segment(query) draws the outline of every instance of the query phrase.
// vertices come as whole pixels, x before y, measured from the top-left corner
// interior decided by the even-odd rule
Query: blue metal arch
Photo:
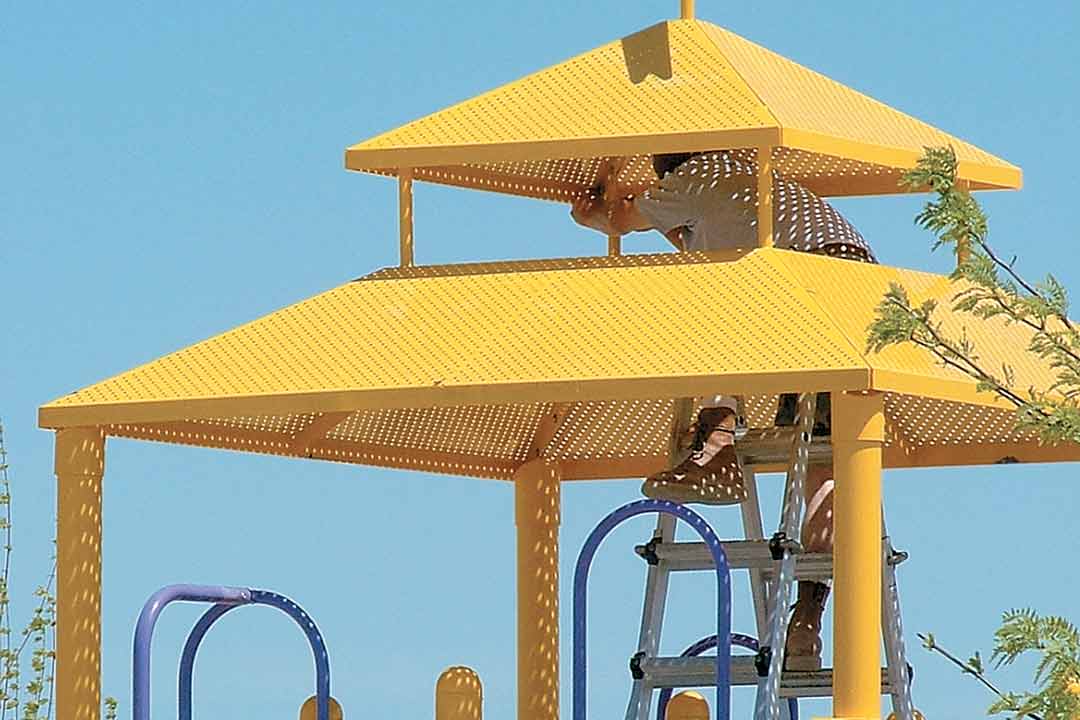
[[[715,563],[717,580],[717,621],[718,653],[716,665],[716,720],[730,720],[729,658],[731,653],[731,593],[728,563],[722,546],[714,531],[702,517],[685,506],[661,500],[639,500],[616,509],[599,523],[586,540],[579,555],[575,570],[573,596],[573,720],[586,720],[587,690],[587,582],[590,565],[601,542],[612,530],[627,519],[643,514],[660,513],[672,515],[690,525],[704,541]]]
[[[692,644],[681,653],[681,657],[690,657],[697,656],[709,650],[717,647],[717,635],[710,635]],[[738,633],[731,633],[731,645],[741,647],[754,651],[759,650],[759,641],[754,637]],[[667,706],[672,695],[672,688],[665,688],[660,691],[657,709],[657,720],[665,720]],[[789,698],[788,703],[790,720],[799,720],[797,698]]]
[[[158,617],[167,605],[173,602],[192,602],[215,603],[198,621],[189,635],[182,654],[179,682],[179,713],[182,720],[191,720],[192,677],[195,657],[202,639],[213,624],[229,611],[241,605],[258,604],[274,607],[289,615],[302,629],[309,642],[314,656],[316,675],[316,714],[318,720],[329,720],[330,676],[328,653],[320,632],[311,617],[291,599],[271,591],[223,586],[169,585],[154,593],[142,609],[135,631],[133,659],[133,690],[132,713],[133,720],[150,720],[150,665],[152,636]]]

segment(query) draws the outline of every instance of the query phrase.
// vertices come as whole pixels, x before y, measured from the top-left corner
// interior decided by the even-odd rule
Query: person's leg
[[[736,423],[736,402],[734,398],[718,396],[708,401],[700,411],[694,427],[690,456],[674,467],[649,477],[642,486],[642,493],[648,497],[683,503],[697,502],[707,504],[722,505],[742,502],[747,495],[734,447]]]
[[[789,627],[786,644],[786,667],[790,670],[810,671],[821,669],[821,621],[829,588],[827,584],[802,580],[798,584],[798,596]],[[823,553],[832,551],[833,531],[833,487],[832,468],[827,465],[813,465],[809,469],[804,490],[806,505],[805,516],[802,531],[802,542],[807,553]]]

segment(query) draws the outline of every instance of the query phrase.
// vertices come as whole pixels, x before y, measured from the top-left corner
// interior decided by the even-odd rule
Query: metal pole
[[[617,235],[608,235],[608,256],[617,256],[621,255],[621,236]]]
[[[413,220],[413,168],[400,168],[398,176],[399,182],[399,224],[400,246],[400,267],[412,267],[414,263],[413,239],[414,237]]]
[[[884,439],[883,397],[877,393],[833,393],[834,495],[834,670],[833,715],[837,718],[880,718],[882,550],[881,493],[882,447]]]
[[[772,147],[764,146],[757,149],[757,187],[758,195],[757,218],[757,234],[759,247],[774,247],[774,234],[773,177]]]
[[[681,0],[680,7],[680,15],[681,19],[694,19],[695,15],[695,0]]]
[[[251,603],[251,591],[245,588],[178,584],[164,587],[153,594],[144,605],[137,621],[133,645],[132,719],[137,720],[150,720],[151,676],[151,651],[154,628],[161,613],[169,603],[180,601],[217,603],[237,605]]]
[[[435,699],[435,720],[482,720],[483,693],[481,680],[475,670],[464,666],[455,666],[447,669],[439,677],[436,684]]]
[[[518,630],[517,638],[518,718],[525,720],[559,720],[559,621],[558,608],[559,592],[558,569],[559,565],[560,487],[561,476],[557,465],[542,459],[535,459],[523,464],[514,475],[515,491],[515,521],[517,529],[517,596]]]
[[[729,566],[721,542],[709,524],[698,514],[685,506],[666,501],[652,499],[635,501],[614,510],[596,526],[583,545],[575,567],[572,616],[573,628],[572,706],[573,720],[587,720],[587,594],[589,570],[593,559],[603,539],[622,522],[642,514],[661,513],[671,515],[686,522],[701,538],[706,545],[714,562],[717,582],[717,658],[715,671],[717,720],[730,720],[731,595]]]
[[[55,471],[57,479],[57,541],[56,714],[65,720],[96,720],[100,717],[101,699],[100,683],[101,633],[101,512],[105,438],[100,428],[68,428],[57,431],[55,442]]]

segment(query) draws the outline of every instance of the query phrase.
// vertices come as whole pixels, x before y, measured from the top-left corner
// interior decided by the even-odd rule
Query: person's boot
[[[829,591],[829,585],[801,580],[798,584],[798,597],[789,626],[785,646],[785,669],[795,671],[813,671],[820,670],[822,665],[821,654],[822,648],[821,633],[822,617]]]
[[[690,455],[677,466],[649,477],[642,486],[642,493],[647,497],[686,504],[695,503],[722,505],[741,503],[746,497],[746,490],[741,470],[734,449],[735,413],[728,407],[711,407],[700,410]]]

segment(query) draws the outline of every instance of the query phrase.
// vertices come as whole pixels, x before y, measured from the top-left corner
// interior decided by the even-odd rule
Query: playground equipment
[[[150,720],[150,691],[151,651],[154,628],[161,613],[171,602],[213,603],[211,607],[199,618],[186,640],[181,657],[178,687],[178,720],[192,720],[192,683],[195,659],[199,647],[208,630],[225,614],[243,605],[263,605],[277,608],[294,620],[304,632],[314,656],[316,683],[313,720],[341,720],[341,707],[330,695],[330,670],[328,654],[323,638],[314,622],[301,607],[287,597],[270,591],[236,587],[180,584],[162,587],[148,599],[139,616],[134,637],[132,715],[133,720]],[[332,706],[337,713],[331,714]]]
[[[681,653],[681,657],[695,657],[711,649],[715,649],[718,644],[718,638],[712,634],[693,644]],[[672,701],[672,688],[664,688],[660,693],[657,707],[656,720],[678,720],[669,713]],[[761,649],[757,639],[743,634],[731,633],[731,647],[742,647],[757,652]],[[799,720],[798,705],[798,700],[792,696],[787,702],[788,720]]]
[[[436,685],[435,720],[481,720],[483,701],[482,685],[479,677],[475,671],[467,667],[456,666],[447,669],[439,676]]]
[[[709,524],[697,513],[681,505],[664,501],[640,500],[618,508],[600,522],[586,540],[579,555],[574,576],[573,605],[573,720],[587,720],[586,703],[587,685],[587,584],[590,565],[601,542],[613,529],[626,520],[643,514],[656,513],[682,519],[701,537],[709,552],[717,579],[717,656],[713,664],[713,679],[716,690],[717,720],[727,720],[730,716],[730,686],[728,661],[731,643],[731,592],[728,565],[720,542]]]
[[[943,276],[774,249],[774,179],[786,176],[822,196],[898,193],[898,179],[929,146],[951,145],[959,156],[958,180],[972,190],[1019,188],[1019,168],[709,23],[693,19],[693,2],[683,2],[683,15],[348,148],[347,169],[398,178],[400,263],[41,406],[38,424],[56,431],[58,605],[57,716],[93,720],[100,708],[101,487],[108,436],[112,436],[513,481],[518,539],[518,718],[554,720],[559,716],[558,533],[562,481],[641,477],[664,467],[669,429],[684,421],[697,396],[744,395],[750,428],[772,427],[778,393],[831,392],[835,499],[833,714],[838,717],[879,717],[882,566],[881,469],[1080,460],[1077,445],[1042,445],[1035,436],[1015,429],[1011,411],[969,379],[911,346],[864,354],[866,328],[890,282],[900,282],[923,300],[937,300],[944,331],[960,334],[966,317],[948,311],[956,287]],[[607,238],[606,257],[417,267],[413,220],[413,183],[423,181],[568,203],[590,191],[611,158],[626,158],[624,182],[643,187],[650,181],[651,154],[713,150],[731,150],[756,171],[758,248],[750,251],[622,256],[618,238]],[[1014,367],[1016,388],[1051,388],[1055,371],[1026,352],[1031,334],[992,318],[965,329],[988,365]],[[726,307],[727,322],[704,334],[685,320]],[[800,566],[781,551],[784,578]]]
[[[832,557],[827,553],[810,554],[801,552],[803,489],[811,456],[819,463],[829,458],[829,443],[811,441],[816,396],[811,393],[801,395],[795,427],[746,434],[735,444],[748,489],[748,498],[741,504],[746,541],[722,543],[729,568],[749,569],[758,633],[766,640],[757,648],[757,656],[732,662],[731,685],[757,685],[756,720],[780,720],[784,707],[780,697],[825,697],[832,693],[831,671],[793,672],[783,670],[787,632],[790,587],[796,579],[826,582],[832,578]],[[674,522],[661,515],[651,540],[635,550],[649,565],[638,650],[632,659],[633,685],[626,716],[628,720],[649,720],[653,688],[696,687],[708,683],[708,663],[692,657],[701,652],[687,652],[678,658],[657,657],[669,578],[671,572],[713,569],[712,551],[695,543],[674,543]],[[895,568],[906,556],[893,549],[887,535],[882,537],[882,631],[887,660],[880,688],[890,696],[898,720],[915,720],[910,688],[910,668],[906,660]],[[779,462],[788,462],[780,527],[769,541],[764,538],[754,467]],[[662,693],[656,717],[661,719],[666,698]]]

